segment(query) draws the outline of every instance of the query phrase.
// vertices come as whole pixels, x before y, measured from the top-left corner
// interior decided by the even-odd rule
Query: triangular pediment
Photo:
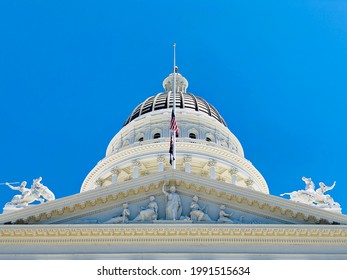
[[[121,216],[126,202],[129,214],[126,221],[119,221],[130,223],[171,223],[175,222],[192,223],[268,224],[347,224],[347,216],[320,209],[316,207],[290,201],[282,198],[240,187],[227,183],[180,171],[173,170],[150,175],[120,183],[107,186],[48,202],[40,205],[28,207],[11,213],[0,215],[0,223],[5,224],[21,223],[30,224],[84,224],[109,223],[110,219]],[[166,219],[166,213],[167,197],[161,188],[165,185],[165,191],[170,186],[174,185],[181,200],[182,212],[176,221]],[[157,219],[144,220],[137,218],[142,210],[148,207],[150,196],[154,196],[158,206]],[[198,204],[209,219],[204,218],[200,220],[192,219],[190,207],[194,196],[199,198]],[[220,220],[220,205],[225,205],[225,214],[232,214],[230,219]]]

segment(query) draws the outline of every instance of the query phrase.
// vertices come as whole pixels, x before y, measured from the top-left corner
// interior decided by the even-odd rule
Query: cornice
[[[91,243],[95,244],[146,243],[170,243],[174,242],[194,244],[198,244],[203,241],[206,244],[225,243],[262,244],[287,244],[320,245],[329,244],[347,246],[347,226],[321,226],[281,225],[277,226],[267,225],[198,225],[176,224],[163,225],[159,224],[145,225],[134,224],[136,225],[124,224],[122,225],[42,225],[0,226],[0,245],[21,244],[76,244]]]

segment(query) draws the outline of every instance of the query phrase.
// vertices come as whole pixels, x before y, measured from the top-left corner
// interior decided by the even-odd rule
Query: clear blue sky
[[[311,177],[317,186],[321,180],[329,185],[337,181],[336,187],[330,193],[347,214],[347,1],[302,1],[298,0],[270,1],[113,1],[12,1],[0,1],[0,182],[28,180],[43,176],[43,181],[59,198],[78,193],[85,176],[105,154],[108,143],[120,129],[133,108],[148,97],[162,91],[161,81],[172,71],[172,43],[177,42],[177,63],[181,72],[189,81],[189,91],[205,99],[216,107],[243,146],[246,156],[263,175],[268,184],[271,194],[275,195],[303,188],[302,176]],[[5,186],[0,186],[0,208],[17,193]]]

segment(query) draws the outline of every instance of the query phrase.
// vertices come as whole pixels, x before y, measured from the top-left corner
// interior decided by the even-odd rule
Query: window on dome
[[[155,133],[153,137],[155,139],[157,139],[161,137],[160,133]]]
[[[212,138],[207,137],[206,136],[206,141],[209,142],[213,141],[210,139]]]
[[[142,137],[141,137],[137,140],[140,142],[141,142],[145,139]]]
[[[189,138],[194,139],[196,139],[196,134],[194,133],[189,133]]]

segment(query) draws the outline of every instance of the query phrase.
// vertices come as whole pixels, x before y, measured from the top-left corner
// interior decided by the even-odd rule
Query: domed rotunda
[[[183,172],[195,174],[268,194],[269,190],[263,177],[253,165],[244,156],[243,148],[237,138],[228,128],[223,118],[213,106],[202,98],[187,92],[188,82],[181,74],[176,73],[176,95],[173,94],[173,85],[174,73],[164,79],[163,84],[164,91],[148,98],[134,109],[125,122],[123,127],[113,138],[108,145],[105,158],[100,161],[85,178],[81,188],[81,192],[122,182],[160,172],[172,170],[169,160],[170,134],[170,123],[174,97],[176,107],[175,114],[180,133],[176,140],[176,170]]]

